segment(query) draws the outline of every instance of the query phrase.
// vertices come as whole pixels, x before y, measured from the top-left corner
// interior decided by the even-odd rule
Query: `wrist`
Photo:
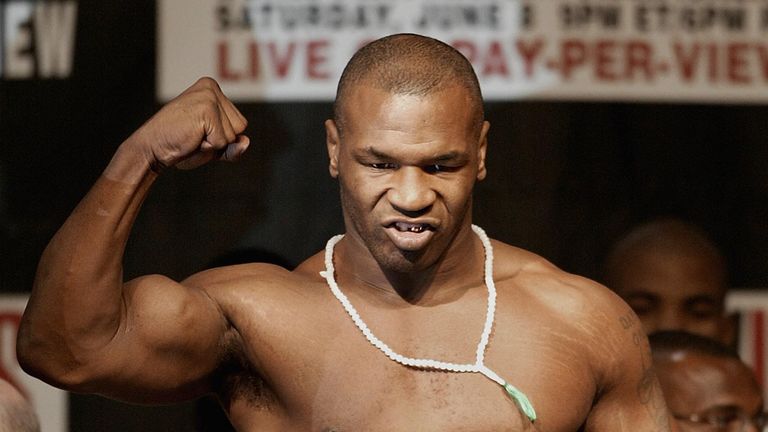
[[[158,174],[148,156],[140,144],[134,141],[136,136],[131,136],[119,146],[103,173],[103,175],[111,180],[128,184],[138,184],[149,177],[154,179]]]

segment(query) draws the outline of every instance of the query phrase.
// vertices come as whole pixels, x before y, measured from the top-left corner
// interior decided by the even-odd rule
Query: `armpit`
[[[236,331],[233,328],[226,339],[223,357],[219,367],[216,372],[216,377],[214,385],[214,389],[219,396],[224,406],[230,406],[235,402],[246,403],[256,410],[270,410],[277,402],[277,398],[244,353]]]

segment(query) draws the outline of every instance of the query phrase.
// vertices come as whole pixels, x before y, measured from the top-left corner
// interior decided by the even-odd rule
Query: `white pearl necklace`
[[[333,253],[335,245],[343,238],[343,234],[332,237],[327,243],[325,251],[325,271],[321,271],[320,275],[325,278],[333,294],[342,305],[355,324],[369,342],[392,360],[403,365],[416,368],[431,369],[462,373],[472,372],[481,374],[502,386],[530,420],[535,422],[536,418],[535,410],[525,394],[501,378],[484,364],[484,357],[495,318],[496,290],[493,278],[493,250],[489,239],[485,232],[478,226],[472,224],[472,229],[481,240],[485,253],[484,277],[488,292],[488,297],[486,317],[483,330],[476,349],[475,364],[464,364],[445,362],[431,359],[406,357],[395,352],[385,343],[376,337],[363,320],[349,300],[339,287],[335,279],[335,268],[333,262]]]

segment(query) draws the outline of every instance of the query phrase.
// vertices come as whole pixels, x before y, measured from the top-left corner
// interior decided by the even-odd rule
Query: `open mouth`
[[[436,227],[428,223],[418,223],[399,221],[394,221],[389,225],[385,231],[396,247],[402,251],[415,251],[420,250],[426,247],[435,235]]]
[[[427,224],[417,224],[402,222],[397,222],[392,225],[399,231],[402,232],[419,233],[423,232],[427,230],[432,230],[431,226]]]

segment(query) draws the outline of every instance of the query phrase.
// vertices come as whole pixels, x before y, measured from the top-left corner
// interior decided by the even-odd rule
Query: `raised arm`
[[[194,167],[215,158],[234,160],[246,150],[249,141],[243,134],[247,122],[212,79],[203,78],[166,105],[122,144],[101,176],[53,238],[41,257],[30,300],[23,317],[18,337],[17,350],[20,363],[27,372],[57,386],[74,391],[91,392],[139,402],[163,402],[191,397],[207,390],[207,378],[216,367],[224,341],[232,332],[215,302],[203,290],[190,288],[158,275],[147,276],[123,283],[122,262],[125,245],[136,216],[151,185],[165,167]]]

